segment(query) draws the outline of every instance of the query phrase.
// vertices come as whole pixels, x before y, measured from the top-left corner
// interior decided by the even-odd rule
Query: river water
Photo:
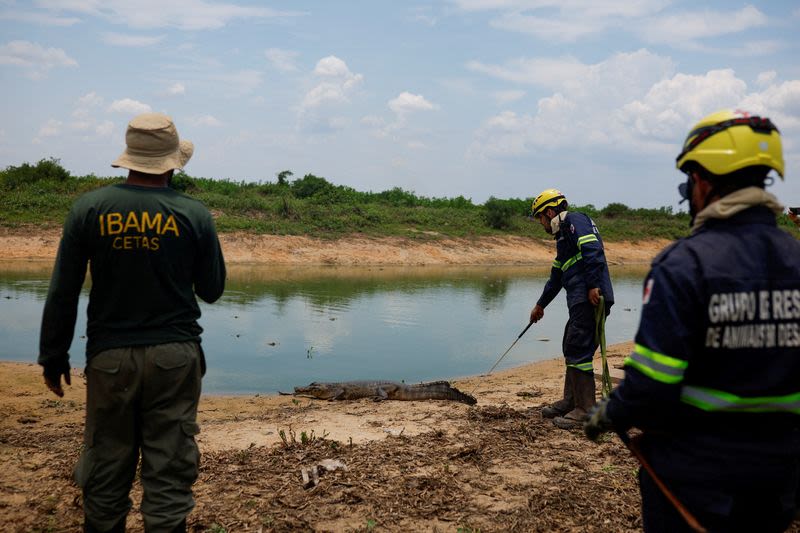
[[[268,394],[316,381],[375,379],[416,382],[486,373],[523,330],[549,273],[549,268],[513,267],[280,267],[231,265],[225,294],[215,305],[201,304],[204,348],[209,369],[203,383],[204,393]],[[49,280],[49,266],[35,263],[0,263],[0,360],[35,362],[41,314]],[[497,370],[561,356],[561,340],[567,313],[563,291],[547,309],[543,320],[531,327],[498,366]],[[616,301],[606,325],[607,344],[631,340],[638,324],[644,269],[611,268]],[[80,301],[76,334],[70,351],[72,367],[84,365],[86,309],[89,291],[85,289]]]

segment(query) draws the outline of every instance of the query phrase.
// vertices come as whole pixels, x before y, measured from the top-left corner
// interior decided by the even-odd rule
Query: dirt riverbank
[[[189,518],[190,531],[623,531],[640,529],[635,464],[620,443],[610,438],[597,445],[587,442],[579,431],[560,431],[540,417],[540,406],[559,397],[564,369],[562,361],[554,359],[490,375],[454,381],[461,391],[473,391],[479,403],[475,406],[439,401],[376,403],[372,401],[329,402],[282,396],[202,397],[199,416],[202,432],[198,439],[203,456],[200,477],[195,487],[197,506]],[[17,531],[80,531],[80,492],[70,477],[81,446],[85,383],[77,368],[63,400],[55,397],[43,387],[37,365],[0,362],[0,494],[0,510],[5,526]],[[325,459],[339,460],[345,467],[323,475],[316,487],[304,490],[300,469],[318,464]],[[134,508],[127,522],[131,531],[142,530],[138,506],[142,491],[137,481],[133,492]],[[613,347],[612,364],[619,365],[629,346]]]
[[[304,236],[259,235],[249,233],[236,232],[219,234],[226,261],[232,263],[259,263],[277,265],[400,265],[404,266],[423,265],[548,265],[552,262],[555,250],[552,240],[507,236],[470,239],[428,238],[417,240],[395,237],[374,238],[359,236],[351,236],[333,240],[320,239]],[[27,226],[18,228],[0,228],[0,261],[51,261],[55,258],[60,237],[60,229]],[[670,241],[658,239],[638,242],[611,242],[606,244],[607,258],[610,264],[646,264]]]
[[[284,396],[203,396],[199,416],[202,431],[198,438],[202,459],[199,479],[195,485],[196,507],[187,520],[192,532],[340,531],[519,532],[624,532],[641,530],[635,461],[617,439],[607,434],[598,445],[587,441],[579,430],[561,431],[540,416],[541,407],[560,397],[564,367],[562,359],[553,359],[478,377],[460,379],[453,382],[461,391],[473,392],[479,403],[474,406],[442,401],[398,402],[365,400],[329,402]],[[5,531],[34,532],[81,532],[81,493],[72,480],[72,469],[81,447],[85,386],[80,370],[75,369],[63,400],[46,391],[36,364],[0,362],[0,478],[0,514]],[[304,488],[301,471],[327,461],[338,461],[336,470],[322,473],[316,486]],[[142,490],[137,478],[132,494],[133,508],[127,522],[130,532],[143,530],[138,508]],[[632,345],[628,343],[610,347],[610,366],[618,368]],[[800,523],[796,522],[789,531],[800,532]]]

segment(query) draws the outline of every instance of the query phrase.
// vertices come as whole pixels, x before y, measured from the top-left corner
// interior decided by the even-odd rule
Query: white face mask
[[[554,235],[558,233],[561,223],[567,215],[567,211],[563,211],[551,219],[550,223],[551,225],[551,234]]]

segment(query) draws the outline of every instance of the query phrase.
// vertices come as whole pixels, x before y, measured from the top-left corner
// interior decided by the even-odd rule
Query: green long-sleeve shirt
[[[223,257],[211,214],[202,203],[171,189],[119,184],[101,188],[82,195],[74,204],[66,220],[43,314],[38,363],[44,365],[67,363],[74,332],[79,294],[85,278],[87,261],[90,266],[91,288],[87,313],[87,359],[106,349],[125,346],[158,344],[191,340],[199,341],[202,330],[197,321],[201,314],[195,295],[210,303],[218,299],[223,292],[226,272]]]

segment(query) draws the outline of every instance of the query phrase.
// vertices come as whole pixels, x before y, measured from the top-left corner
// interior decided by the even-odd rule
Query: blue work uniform
[[[655,259],[644,284],[642,315],[633,352],[625,361],[625,379],[613,392],[606,411],[617,430],[635,426],[645,431],[640,446],[655,471],[706,529],[728,531],[781,531],[788,527],[794,513],[800,447],[800,242],[776,226],[775,216],[767,207],[755,206],[726,219],[710,219],[693,234],[672,244]],[[644,524],[646,531],[680,531],[687,527],[645,473],[640,473]]]
[[[586,372],[592,372],[592,359],[596,349],[594,309],[588,299],[588,291],[592,288],[599,288],[604,297],[607,314],[614,301],[613,291],[601,236],[597,227],[590,217],[581,212],[568,212],[560,224],[558,231],[555,235],[557,254],[552,266],[550,276],[537,303],[544,308],[551,302],[563,287],[566,291],[569,319],[565,327],[563,343],[563,352],[568,366]]]

